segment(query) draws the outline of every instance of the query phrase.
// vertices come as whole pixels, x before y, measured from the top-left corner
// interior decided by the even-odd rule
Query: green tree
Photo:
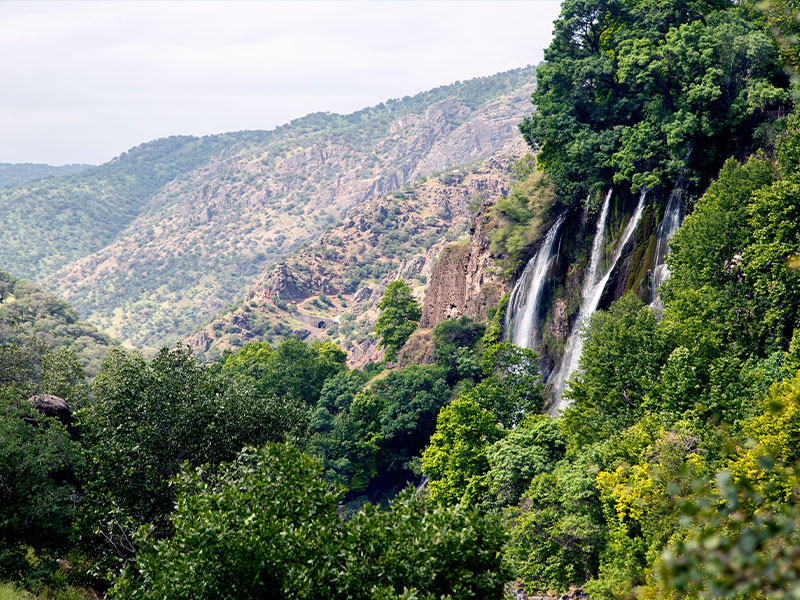
[[[506,433],[497,423],[495,415],[470,397],[460,397],[442,409],[438,415],[436,431],[431,438],[430,444],[423,453],[422,462],[423,473],[428,477],[431,497],[442,506],[450,506],[460,503],[466,506],[474,505],[485,500],[488,488],[486,477],[489,467],[487,452],[491,444],[502,438]]]
[[[575,200],[612,183],[630,183],[635,188],[665,185],[687,167],[691,178],[701,182],[715,172],[722,160],[747,141],[755,127],[769,117],[772,110],[788,104],[787,79],[781,69],[775,44],[753,19],[749,4],[729,1],[641,0],[566,0],[555,26],[554,38],[545,54],[546,63],[537,70],[537,89],[532,100],[538,110],[523,121],[520,128],[531,147],[540,149],[536,164],[550,175],[559,190]]]
[[[457,319],[448,319],[441,322],[436,326],[433,333],[434,349],[434,358],[436,363],[447,370],[448,383],[452,384],[459,379],[476,377],[479,373],[477,358],[474,351],[475,347],[484,334],[485,326],[466,316],[462,316]]]
[[[397,497],[385,511],[367,506],[346,524],[335,513],[342,494],[331,492],[320,477],[321,468],[318,462],[287,445],[268,445],[260,450],[246,449],[233,464],[224,467],[215,475],[188,471],[179,477],[173,536],[159,541],[146,529],[141,556],[117,582],[109,597],[130,600],[200,598],[240,599],[259,598],[425,599],[434,600],[457,597],[503,598],[504,585],[510,575],[500,553],[505,536],[496,519],[460,508],[443,509],[411,490]]]
[[[226,351],[217,365],[211,368],[215,372],[220,372],[231,377],[243,377],[254,385],[260,393],[301,400],[310,405],[315,406],[326,379],[346,369],[347,354],[332,343],[316,341],[306,343],[295,338],[287,338],[274,349],[266,342],[254,342],[247,344],[236,352]]]
[[[420,454],[435,429],[437,413],[450,397],[450,389],[446,384],[444,371],[436,365],[411,365],[403,369],[389,372],[386,376],[374,382],[369,389],[361,390],[364,381],[359,374],[341,374],[331,379],[325,387],[319,406],[312,419],[314,434],[313,443],[324,458],[329,480],[344,485],[357,492],[366,488],[372,478],[379,474],[397,479],[402,485],[412,474],[408,463]]]
[[[555,420],[547,415],[534,414],[528,416],[512,431],[505,437],[494,443],[487,451],[489,469],[487,474],[490,502],[499,506],[511,506],[518,503],[522,495],[528,488],[534,476],[551,471],[564,456],[565,444]]]
[[[393,361],[396,357],[399,350],[417,327],[422,313],[420,305],[414,297],[410,286],[404,280],[395,280],[388,285],[378,306],[381,312],[374,327],[375,334],[381,337],[379,346],[385,348],[387,361]]]
[[[534,476],[518,507],[514,509],[510,543],[508,551],[516,572],[521,576],[528,590],[566,589],[575,585],[581,585],[597,573],[600,555],[605,543],[607,530],[604,521],[595,480],[597,456],[596,450],[563,460],[552,470]]]
[[[613,304],[608,311],[598,312],[593,315],[587,330],[578,373],[570,381],[566,396],[573,401],[564,416],[566,432],[571,443],[584,445],[609,437],[612,433],[635,423],[643,414],[642,406],[647,392],[658,378],[665,357],[665,347],[657,331],[657,323],[654,312],[631,294]]]
[[[78,463],[78,448],[60,421],[37,413],[24,399],[20,402],[0,396],[0,580],[19,579],[27,576],[31,565],[27,558],[30,549],[42,556],[53,556],[55,551],[67,547],[71,520],[74,515],[77,496],[74,478],[69,476]],[[54,560],[49,567],[55,569]]]
[[[288,436],[302,439],[306,436],[307,411],[294,400],[260,395],[254,388],[212,375],[208,369],[198,364],[187,347],[172,349],[163,348],[149,363],[138,353],[128,353],[115,349],[110,352],[92,387],[94,402],[76,415],[83,438],[84,469],[80,474],[86,490],[77,531],[80,545],[91,553],[102,553],[113,564],[114,557],[127,560],[135,553],[130,532],[142,523],[152,523],[161,535],[168,530],[174,495],[170,480],[179,473],[184,463],[214,466],[234,458],[243,446],[281,440]]]

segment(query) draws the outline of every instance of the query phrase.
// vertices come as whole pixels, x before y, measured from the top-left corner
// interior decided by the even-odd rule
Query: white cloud
[[[181,133],[201,134],[244,129],[267,129],[317,109],[346,113],[394,97],[414,94],[436,86],[539,62],[559,9],[558,0],[506,2],[0,2],[0,74],[5,93],[0,96],[0,162],[102,162],[133,145],[158,137]]]

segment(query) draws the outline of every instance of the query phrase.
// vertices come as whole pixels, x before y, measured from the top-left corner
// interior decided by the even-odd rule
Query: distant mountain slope
[[[5,271],[0,270],[0,344],[21,339],[28,336],[38,337],[53,348],[68,347],[74,350],[87,374],[91,376],[97,373],[105,353],[114,343],[107,335],[102,333],[93,325],[80,321],[76,310],[54,295],[31,283],[11,276]]]
[[[34,163],[0,163],[0,188],[15,186],[34,180],[50,177],[72,175],[86,170],[92,167],[92,165],[84,164],[74,164],[59,166],[54,166],[46,164]]]
[[[143,346],[158,346],[181,338],[199,324],[239,297],[256,276],[304,241],[315,239],[350,210],[372,196],[395,189],[426,175],[488,156],[519,136],[516,125],[529,109],[535,70],[531,67],[447,86],[398,101],[392,101],[345,116],[329,114],[310,115],[268,133],[251,132],[249,139],[230,147],[160,188],[110,244],[43,279],[97,325],[121,339]]]
[[[14,275],[31,279],[39,279],[77,259],[104,247],[137,216],[156,192],[175,178],[203,164],[223,149],[252,136],[248,133],[199,138],[187,136],[166,138],[138,146],[109,162],[74,175],[33,181],[14,188],[0,189],[0,260]]]
[[[249,341],[262,340],[274,343],[288,335],[331,339],[347,350],[352,364],[360,364],[380,357],[371,333],[377,314],[376,306],[389,282],[399,277],[406,279],[421,297],[444,246],[468,231],[472,207],[490,205],[510,189],[510,167],[528,150],[520,135],[492,157],[406,186],[400,190],[371,197],[350,211],[344,221],[261,275],[238,306],[220,315],[187,340],[197,354],[207,359],[213,359],[226,349],[234,349]]]

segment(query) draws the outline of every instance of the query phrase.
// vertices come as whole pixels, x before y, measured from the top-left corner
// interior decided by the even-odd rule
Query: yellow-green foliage
[[[796,466],[800,457],[800,371],[794,377],[773,385],[769,396],[761,402],[761,414],[749,420],[743,428],[752,440],[749,448],[742,450],[737,460],[732,462],[730,469],[735,481],[746,479],[755,484],[759,492],[768,499],[783,502],[789,502],[800,484]]]
[[[0,600],[33,600],[34,596],[22,590],[16,586],[11,584],[0,584]]]
[[[551,211],[558,201],[556,189],[549,177],[542,171],[528,171],[524,178],[516,183],[508,195],[500,198],[492,209],[491,216],[494,226],[491,238],[491,249],[493,254],[507,257],[509,265],[514,268],[521,259],[523,252],[545,233]]]

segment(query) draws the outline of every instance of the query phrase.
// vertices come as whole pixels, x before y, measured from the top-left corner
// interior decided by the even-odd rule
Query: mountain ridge
[[[264,270],[305,241],[319,236],[355,205],[426,175],[488,156],[519,135],[517,125],[528,109],[535,69],[530,67],[442,88],[347,115],[313,114],[270,132],[266,145],[251,131],[247,140],[235,140],[202,164],[171,179],[141,205],[131,220],[108,244],[40,278],[42,282],[56,290],[92,322],[128,344],[152,347],[176,341],[231,302]],[[323,127],[330,120],[344,125],[337,130]]]

